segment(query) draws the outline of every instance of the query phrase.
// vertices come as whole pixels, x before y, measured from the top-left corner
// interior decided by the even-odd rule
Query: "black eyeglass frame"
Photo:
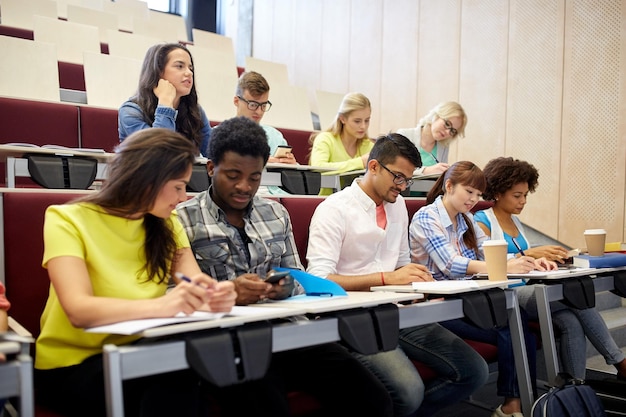
[[[380,166],[381,166],[391,174],[394,178],[393,180],[394,184],[399,185],[405,184],[408,189],[414,182],[415,181],[411,178],[407,178],[400,174],[396,173],[392,171],[382,163],[379,161],[377,161]]]
[[[448,119],[442,118],[442,119],[444,122],[444,126],[449,132],[451,136],[452,137],[453,137],[457,136],[458,132],[458,130],[454,128],[452,124]]]
[[[244,98],[241,96],[237,96],[240,100],[244,101],[247,105],[247,108],[252,111],[255,111],[260,107],[263,112],[268,112],[271,108],[272,104],[269,100],[265,102],[261,103],[253,100],[248,100]]]

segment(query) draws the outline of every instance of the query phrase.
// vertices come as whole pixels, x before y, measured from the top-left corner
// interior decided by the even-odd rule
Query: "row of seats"
[[[29,29],[33,27],[33,14],[48,18],[65,20],[81,24],[96,26],[99,30],[101,39],[106,40],[106,31],[110,29],[127,31],[156,37],[160,39],[171,41],[188,41],[187,29],[185,19],[181,16],[168,13],[164,13],[149,9],[146,1],[132,0],[118,0],[114,2],[110,0],[58,0],[54,1],[46,0],[1,0],[0,5],[3,22],[8,25]]]
[[[82,195],[86,192],[57,192],[45,190],[4,190],[0,195],[3,215],[2,222],[4,233],[2,240],[4,247],[4,274],[8,297],[12,303],[10,314],[36,337],[39,333],[39,319],[48,296],[49,282],[46,271],[41,267],[43,252],[43,238],[42,234],[45,208],[53,204],[62,204]],[[306,253],[310,220],[315,209],[324,197],[283,197],[277,200],[286,207],[291,216],[295,241],[302,263],[306,265]],[[316,403],[298,393],[292,393],[291,402],[294,415],[306,415],[316,408]],[[470,343],[488,362],[494,362],[497,354],[495,346],[472,342]],[[411,217],[426,202],[422,199],[406,198],[407,214]],[[436,375],[422,364],[416,364],[422,377],[427,380]],[[38,409],[37,417],[54,416],[44,410]],[[475,209],[484,209],[490,203],[480,202]]]
[[[20,142],[38,145],[54,144],[74,148],[78,147],[100,149],[111,152],[119,141],[117,126],[117,110],[77,104],[47,102],[4,97],[0,97],[0,143],[7,143]],[[304,164],[308,161],[309,149],[309,138],[312,132],[283,128],[279,128],[290,145],[297,160]],[[217,121],[210,124],[216,125]]]
[[[0,95],[59,101],[85,100],[89,104],[116,109],[136,88],[142,59],[149,46],[165,41],[186,42],[195,60],[196,72],[196,86],[200,103],[213,120],[220,121],[230,117],[232,97],[238,74],[243,70],[237,66],[232,39],[227,37],[193,28],[193,45],[184,38],[167,38],[162,31],[151,37],[139,31],[128,32],[121,29],[99,27],[97,19],[72,20],[70,11],[84,15],[106,13],[95,9],[104,8],[95,1],[89,6],[92,10],[85,7],[67,6],[67,17],[55,17],[54,9],[48,14],[32,9],[33,16],[23,16],[22,26],[11,27],[10,24],[21,24],[18,20],[3,17],[0,34],[7,36],[49,44],[47,54],[58,56],[53,65],[58,65],[57,78],[48,67],[51,63],[42,64],[36,61],[37,51],[22,51],[32,45],[0,45],[9,52],[16,51],[18,56],[9,55],[13,60],[21,61],[19,53],[28,55],[32,61],[28,71],[23,71],[20,75],[25,81],[17,85],[0,81]],[[313,128],[325,128],[333,122],[343,94],[318,90],[313,94],[304,87],[296,86],[290,83],[286,64],[247,57],[244,68],[262,73],[272,86],[272,100],[275,104],[273,110],[265,116],[265,122],[273,126],[301,130],[309,130]],[[3,69],[0,64],[0,78],[7,80],[14,78],[10,67]],[[87,92],[81,95],[58,94],[59,88]],[[35,84],[28,79],[29,75],[44,85],[28,91],[28,86]],[[157,13],[158,19],[173,18],[183,18],[165,13]],[[0,6],[15,2],[15,0],[2,0]],[[44,81],[52,82],[59,78],[59,84],[44,84]],[[41,77],[42,71],[51,77]],[[101,0],[106,5],[113,2]],[[35,0],[52,3],[48,0]],[[22,11],[28,15],[29,10]]]

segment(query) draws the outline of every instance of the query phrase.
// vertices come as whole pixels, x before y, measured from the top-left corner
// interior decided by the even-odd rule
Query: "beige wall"
[[[440,101],[459,100],[470,116],[465,138],[456,141],[451,148],[451,161],[469,159],[482,166],[491,158],[503,155],[528,160],[540,170],[540,185],[521,216],[526,223],[572,246],[583,246],[582,231],[586,228],[605,227],[608,232],[607,241],[626,241],[626,134],[625,120],[619,116],[626,114],[625,80],[626,68],[626,0],[343,0],[256,0],[254,4],[253,56],[257,58],[287,64],[291,83],[307,88],[312,98],[316,89],[339,93],[360,91],[369,97],[373,105],[370,135],[415,125],[419,118]]]

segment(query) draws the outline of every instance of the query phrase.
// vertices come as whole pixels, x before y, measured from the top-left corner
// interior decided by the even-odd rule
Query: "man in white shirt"
[[[407,284],[414,281],[429,281],[434,279],[423,265],[411,264],[408,242],[408,214],[401,192],[412,184],[412,173],[422,163],[415,144],[396,132],[377,139],[369,157],[364,177],[353,182],[351,186],[326,198],[317,208],[311,221],[307,254],[308,272],[335,281],[347,290],[367,291],[373,286]],[[368,355],[352,353],[386,385],[394,401],[395,416],[419,415],[429,416],[446,406],[462,400],[486,382],[488,375],[487,365],[480,355],[461,339],[438,324],[431,324],[400,330],[399,346],[394,350]],[[423,363],[438,373],[435,379],[425,385],[409,358]]]

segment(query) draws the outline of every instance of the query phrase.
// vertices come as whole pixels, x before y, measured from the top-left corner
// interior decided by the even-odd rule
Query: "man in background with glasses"
[[[355,179],[352,185],[327,197],[317,208],[311,220],[307,253],[308,272],[334,281],[349,291],[368,291],[372,286],[408,284],[415,281],[432,281],[433,277],[427,269],[411,263],[408,240],[408,213],[401,192],[411,185],[414,170],[421,166],[421,158],[415,145],[408,138],[396,133],[391,133],[377,139],[370,153],[364,177]],[[467,397],[486,382],[488,375],[487,365],[480,355],[460,338],[438,324],[429,324],[400,330],[399,346],[392,350],[369,355],[352,353],[385,384],[394,402],[394,416],[420,415],[429,416],[448,405],[453,404]],[[422,362],[437,373],[437,377],[425,384],[410,359]]]
[[[261,74],[252,71],[242,73],[239,79],[234,100],[234,104],[237,109],[236,115],[245,117],[252,120],[259,125],[265,130],[270,148],[270,154],[269,163],[281,163],[296,164],[297,162],[293,154],[289,148],[286,152],[276,154],[279,148],[288,146],[287,142],[280,131],[270,126],[260,124],[265,113],[271,109],[272,104],[269,100],[269,95],[270,87],[266,79]]]

